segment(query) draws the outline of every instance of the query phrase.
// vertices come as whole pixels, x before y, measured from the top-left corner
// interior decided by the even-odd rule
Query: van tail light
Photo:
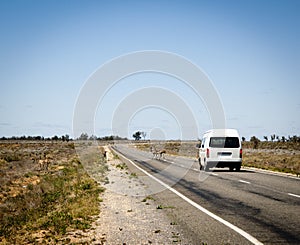
[[[210,154],[210,152],[208,148],[206,150],[206,157],[209,158]]]
[[[242,158],[242,149],[240,149],[240,158]]]

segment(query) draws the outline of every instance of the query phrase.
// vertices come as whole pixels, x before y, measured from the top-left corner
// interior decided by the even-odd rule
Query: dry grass
[[[243,142],[243,165],[245,166],[271,170],[281,172],[290,173],[295,175],[300,176],[300,142],[265,142],[259,142],[257,149],[253,149],[254,146],[252,142]]]
[[[77,157],[73,143],[61,142],[24,142],[20,143],[6,142],[0,144],[0,244],[49,243],[54,244],[59,242],[63,243],[67,233],[76,230],[84,230],[90,228],[94,216],[99,214],[99,195],[104,189],[99,186],[88,174]],[[49,170],[40,169],[37,163],[37,159],[42,159],[46,157],[50,159]],[[98,164],[98,170],[103,176],[106,169],[104,164]]]
[[[257,149],[264,149],[271,150],[269,149],[279,150],[298,151],[300,150],[300,142],[276,142],[266,141],[262,141],[258,143]],[[242,145],[244,149],[253,149],[255,143],[246,141],[247,142],[242,142]]]
[[[295,174],[295,175],[300,176],[300,152],[291,151],[265,150],[252,150],[244,149],[243,158],[243,165],[245,166],[271,170],[276,171]]]

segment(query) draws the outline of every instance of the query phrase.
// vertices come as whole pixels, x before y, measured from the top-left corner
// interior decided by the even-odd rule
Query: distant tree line
[[[265,136],[263,136],[264,140],[264,141],[269,142],[286,142],[299,143],[300,141],[300,136],[294,135],[295,136],[291,136],[289,135],[288,137],[275,135],[276,134],[273,134],[269,136],[271,137]],[[250,138],[250,142],[254,142],[256,141],[260,142],[260,139],[255,136],[253,136]],[[247,140],[246,139],[245,137],[242,137],[242,140],[243,142]]]
[[[264,136],[264,140],[266,141],[270,141],[268,140],[270,139],[271,142],[277,141],[278,142],[291,142],[295,143],[300,142],[300,137],[296,135],[292,136],[284,137],[286,136],[280,136],[273,134],[272,134],[269,139],[268,137],[269,136]]]
[[[65,135],[59,136],[55,135],[51,137],[35,136],[28,136],[22,135],[24,136],[1,137],[0,140],[5,140],[30,141],[72,141],[73,139],[67,134]],[[114,140],[127,140],[127,138],[123,138],[118,136],[110,136],[98,137],[94,135],[89,136],[87,133],[83,133],[75,140],[99,140],[103,141]]]
[[[21,136],[3,137],[0,138],[0,140],[17,140],[22,141],[20,140],[29,141],[70,141],[72,140],[68,134],[60,136],[55,135],[52,137],[34,136],[24,136],[26,135]]]
[[[98,137],[94,135],[89,136],[87,133],[83,133],[76,139],[79,140],[98,140],[103,141],[120,140],[127,140],[127,138],[124,138],[119,136],[115,136],[111,135],[111,136]]]
[[[24,136],[26,135],[21,136],[1,137],[0,140],[17,140],[38,141],[72,141],[73,139],[67,134],[60,136],[55,135],[51,137],[35,136]],[[300,136],[295,135],[286,137],[284,136],[280,136],[273,134],[269,136],[271,137],[266,136],[262,136],[265,142],[283,142],[300,143]],[[101,137],[98,137],[94,135],[89,136],[87,133],[83,133],[75,140],[98,140],[102,141],[121,140],[129,140],[125,137],[115,136],[114,135]],[[131,136],[136,140],[145,139],[146,136],[146,132],[141,131],[137,131]],[[256,146],[257,146],[260,141],[261,143],[261,141],[258,137],[254,136],[252,136],[249,141],[253,143],[255,147]],[[245,142],[247,138],[243,137],[242,136],[242,141]]]
[[[284,137],[286,136],[281,136],[281,137],[277,135],[273,134],[269,137],[267,136],[263,136],[265,144],[269,142],[274,143],[300,143],[300,136],[295,136],[297,135],[292,136]],[[253,148],[256,149],[257,149],[259,144],[261,141],[260,139],[255,136],[252,136],[250,139],[250,143],[252,143]],[[245,137],[242,137],[242,141],[244,142],[246,141]]]

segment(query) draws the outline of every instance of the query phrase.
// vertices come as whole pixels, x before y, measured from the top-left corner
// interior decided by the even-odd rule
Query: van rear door
[[[210,139],[209,146],[211,149],[210,157],[213,159],[220,160],[227,160],[240,158],[240,141],[238,137],[211,137]]]

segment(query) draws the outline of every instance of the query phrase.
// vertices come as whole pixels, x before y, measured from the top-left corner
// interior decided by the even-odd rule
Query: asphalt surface
[[[151,153],[139,151],[126,145],[116,145],[114,148],[137,165],[202,207],[245,232],[263,244],[300,244],[300,179],[261,171],[243,169],[239,172],[231,172],[226,169],[216,169],[207,173],[199,170],[198,163],[192,158],[166,156],[162,159],[153,159]],[[186,235],[196,244],[206,243],[211,244],[249,244],[256,243],[203,212],[157,183],[153,184],[146,176],[138,176],[148,184],[151,193],[157,197],[164,207],[173,207],[168,209],[169,214],[173,222],[184,227]]]

